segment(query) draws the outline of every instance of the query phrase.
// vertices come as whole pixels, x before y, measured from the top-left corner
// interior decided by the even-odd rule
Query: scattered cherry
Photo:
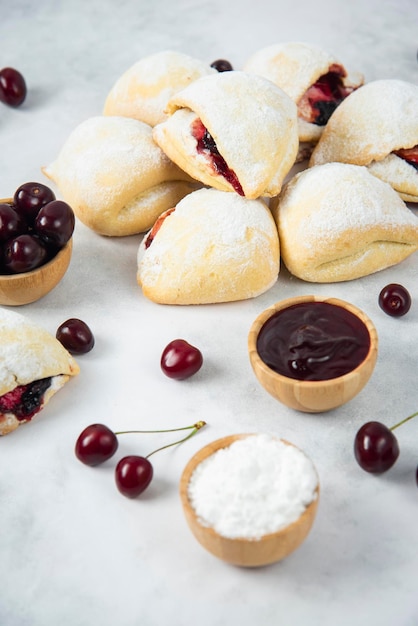
[[[153,476],[153,467],[150,461],[145,457],[133,455],[129,455],[121,459],[116,466],[115,475],[115,479],[116,485],[121,494],[132,499],[138,496],[148,487],[152,480]]]
[[[183,380],[192,376],[200,369],[203,363],[203,359],[202,354],[199,349],[182,339],[177,339],[170,342],[163,351],[160,363],[163,373],[170,378],[178,380]]]
[[[371,421],[364,424],[358,431],[355,437],[354,446],[354,454],[358,463],[365,471],[376,474],[385,472],[393,466],[397,460],[400,452],[398,442],[392,431],[418,415],[418,411],[390,428],[377,421]]]
[[[134,498],[141,494],[149,485],[153,477],[153,467],[148,459],[152,454],[183,442],[191,437],[207,423],[203,421],[199,421],[193,425],[180,428],[161,430],[149,430],[145,431],[135,430],[114,432],[103,424],[93,424],[85,428],[77,439],[75,446],[76,457],[84,464],[93,467],[105,462],[113,456],[118,448],[118,435],[134,433],[162,433],[186,430],[192,431],[180,440],[158,448],[146,456],[130,455],[122,458],[118,463],[115,470],[115,479],[118,490],[127,497]]]
[[[233,71],[233,67],[232,65],[228,60],[222,59],[217,59],[211,63],[211,67],[215,69],[219,72]]]
[[[383,424],[376,421],[372,421],[364,424],[359,430],[356,435],[354,448],[356,460],[365,471],[372,473],[381,473],[386,471],[394,465],[399,455],[399,448],[397,440],[392,431]]]
[[[397,317],[403,316],[410,310],[411,304],[411,296],[406,288],[399,284],[392,283],[385,286],[380,292],[378,301],[381,309],[390,316]]]
[[[11,67],[7,67],[0,70],[0,101],[12,107],[19,107],[24,101],[27,94],[27,87],[23,75],[18,71]]]
[[[56,331],[56,337],[65,348],[72,354],[85,354],[93,349],[95,342],[94,336],[88,325],[83,321],[77,318],[70,318],[61,324]]]
[[[75,453],[78,459],[87,466],[96,466],[106,461],[114,455],[118,447],[118,440],[116,434],[104,424],[92,424],[84,429],[77,439],[75,447]]]

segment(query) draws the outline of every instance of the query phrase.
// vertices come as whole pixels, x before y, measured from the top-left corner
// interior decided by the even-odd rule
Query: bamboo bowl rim
[[[261,433],[241,433],[226,436],[211,442],[194,454],[185,467],[182,473],[179,486],[179,492],[184,514],[189,527],[195,537],[201,545],[215,556],[231,564],[243,567],[259,567],[269,565],[285,558],[301,545],[309,533],[315,518],[320,496],[320,483],[316,468],[313,464],[317,476],[317,485],[315,491],[315,498],[311,501],[297,520],[278,530],[264,535],[257,539],[242,537],[230,538],[220,535],[213,527],[203,524],[200,520],[190,501],[188,494],[188,485],[193,472],[200,463],[217,451],[227,447],[238,440],[256,435]],[[293,446],[309,458],[304,451],[285,439],[271,436],[287,445]]]
[[[349,385],[361,378],[363,373],[365,377],[363,384],[359,384],[357,391],[348,398],[329,407],[311,410],[307,407],[299,406],[290,407],[307,412],[320,412],[336,408],[354,397],[368,381],[377,360],[378,340],[377,331],[374,324],[367,314],[350,302],[334,297],[325,297],[313,295],[303,295],[288,298],[275,303],[260,313],[252,323],[248,337],[248,349],[250,361],[254,371],[260,383],[264,386],[266,380],[274,381],[275,393],[269,392],[282,402],[277,389],[282,386],[292,387],[299,392],[304,389],[304,393],[307,397],[310,393],[317,395],[319,390],[323,391],[324,397],[337,387],[345,384]],[[293,379],[271,369],[261,358],[257,349],[258,334],[264,325],[274,314],[291,306],[307,302],[321,302],[340,307],[350,312],[358,318],[367,329],[370,339],[369,350],[363,361],[350,371],[338,377],[315,381]]]

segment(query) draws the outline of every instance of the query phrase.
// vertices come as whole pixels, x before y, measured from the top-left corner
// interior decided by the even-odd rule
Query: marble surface
[[[402,454],[393,470],[378,478],[367,474],[357,466],[353,456],[353,438],[361,423],[376,418],[390,425],[418,409],[416,376],[418,327],[418,306],[414,305],[407,317],[398,321],[384,315],[377,306],[377,294],[387,282],[403,282],[418,303],[416,255],[395,268],[346,284],[310,285],[289,277],[284,270],[274,288],[255,300],[232,304],[195,307],[162,307],[145,300],[135,282],[136,252],[141,236],[117,240],[101,238],[77,222],[72,263],[63,281],[49,296],[18,310],[53,332],[62,321],[73,316],[83,318],[96,333],[95,350],[78,359],[82,373],[55,396],[36,421],[0,441],[0,625],[5,626],[163,626],[219,626],[225,624],[315,626],[415,626],[418,622],[416,579],[418,564],[418,493],[414,478],[418,459],[418,420],[410,422],[397,432]],[[88,117],[100,113],[108,91],[120,74],[139,58],[169,47],[209,61],[224,56],[238,69],[253,52],[270,43],[294,40],[316,43],[338,56],[349,68],[364,72],[367,80],[396,77],[416,82],[418,77],[416,24],[418,19],[417,0],[259,0],[176,0],[117,0],[73,0],[70,4],[45,0],[0,0],[1,65],[17,67],[25,76],[29,91],[25,105],[16,110],[0,106],[0,197],[9,196],[22,181],[44,180],[39,168],[52,160],[73,127]],[[250,571],[227,565],[203,550],[188,531],[178,496],[178,483],[183,467],[194,452],[210,441],[235,432],[269,432],[286,438],[305,450],[315,462],[321,479],[321,500],[315,525],[304,545],[284,562]],[[280,298],[312,292],[347,299],[369,313],[377,328],[381,344],[376,370],[365,390],[349,404],[326,415],[304,415],[284,408],[259,387],[250,367],[246,344],[248,331],[255,315]],[[77,462],[73,450],[78,433],[89,423],[100,421],[114,428],[168,428],[190,424],[199,419],[207,420],[208,426],[187,443],[154,456],[155,479],[143,497],[131,502],[117,493],[113,479],[113,461],[93,470]],[[165,344],[180,336],[201,347],[205,365],[193,379],[179,383],[162,376],[158,359]],[[119,454],[146,454],[173,436],[148,435],[122,439]]]

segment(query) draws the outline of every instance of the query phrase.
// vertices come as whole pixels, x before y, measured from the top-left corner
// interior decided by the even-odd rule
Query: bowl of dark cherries
[[[0,304],[12,306],[24,305],[40,299],[56,287],[66,272],[70,263],[72,251],[72,237],[75,225],[75,218],[73,210],[67,203],[56,199],[54,192],[48,186],[35,182],[28,182],[19,186],[12,198],[0,199]]]

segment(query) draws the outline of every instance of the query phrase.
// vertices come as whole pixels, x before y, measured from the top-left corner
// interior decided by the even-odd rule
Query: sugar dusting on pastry
[[[145,295],[155,301],[168,304],[192,304],[224,302],[254,297],[267,290],[277,281],[280,263],[277,228],[265,203],[260,200],[247,200],[231,192],[223,192],[212,189],[201,189],[185,197],[163,222],[151,244],[146,248],[146,236],[138,250],[138,281]]]
[[[272,211],[278,225],[283,262],[295,276],[311,282],[333,282],[358,278],[398,263],[418,249],[418,220],[392,188],[371,174],[365,167],[336,163],[331,163],[306,170],[297,175],[288,183],[280,196],[272,205]]]

